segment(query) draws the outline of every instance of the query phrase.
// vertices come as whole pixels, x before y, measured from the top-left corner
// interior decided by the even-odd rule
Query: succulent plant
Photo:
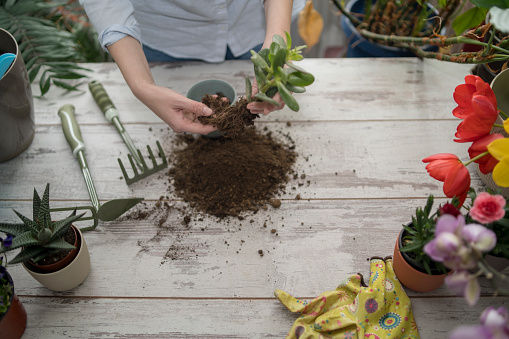
[[[65,219],[57,221],[52,221],[50,213],[49,202],[49,184],[48,182],[42,200],[35,189],[33,199],[33,221],[13,210],[24,223],[0,223],[0,232],[13,236],[12,244],[8,247],[3,244],[0,248],[0,254],[19,248],[22,250],[9,262],[9,264],[31,261],[35,263],[49,255],[64,250],[71,250],[76,248],[64,240],[63,237],[71,227],[72,223],[85,214],[76,215],[76,209]]]
[[[314,82],[314,76],[292,62],[304,59],[300,52],[307,47],[306,45],[291,48],[292,41],[290,35],[286,32],[286,41],[279,35],[274,35],[272,43],[269,48],[264,48],[258,53],[251,51],[252,56],[251,59],[254,65],[254,71],[259,92],[255,94],[254,98],[258,100],[267,102],[279,106],[279,103],[273,99],[274,95],[279,92],[281,97],[287,106],[294,111],[299,111],[299,106],[292,93],[301,93],[306,91],[305,87]],[[246,76],[246,98],[250,100],[252,92],[252,86],[250,81]]]

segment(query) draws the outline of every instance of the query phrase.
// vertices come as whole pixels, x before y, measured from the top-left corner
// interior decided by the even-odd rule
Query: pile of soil
[[[242,96],[234,105],[230,105],[229,100],[224,100],[225,96],[219,92],[216,96],[206,95],[202,98],[202,102],[214,111],[214,114],[210,116],[201,116],[197,119],[203,124],[216,126],[225,138],[235,138],[243,133],[248,126],[252,126],[254,124],[254,120],[260,116],[252,113],[247,109],[248,100]]]
[[[275,196],[285,190],[285,185],[294,173],[292,169],[297,156],[293,142],[290,138],[284,143],[273,136],[271,132],[260,132],[254,128],[247,128],[244,132],[233,139],[225,137],[211,138],[200,136],[182,135],[178,137],[185,147],[174,151],[174,155],[170,156],[173,166],[168,173],[172,180],[176,194],[194,208],[202,212],[222,218],[229,216],[238,216],[244,212],[250,211],[255,212],[260,208],[267,208],[268,203],[279,208]]]

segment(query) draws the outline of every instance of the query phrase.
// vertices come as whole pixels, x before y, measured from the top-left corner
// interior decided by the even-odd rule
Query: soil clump
[[[252,126],[254,124],[254,120],[260,116],[252,113],[247,109],[248,100],[244,97],[240,97],[234,105],[230,105],[229,100],[224,100],[225,96],[219,92],[216,96],[206,95],[202,98],[202,102],[215,112],[212,116],[201,116],[197,119],[203,124],[216,126],[225,138],[235,138],[243,133],[248,126]]]

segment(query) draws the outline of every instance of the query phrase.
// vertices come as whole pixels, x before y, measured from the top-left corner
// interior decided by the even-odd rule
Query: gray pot
[[[207,79],[209,80],[204,80],[197,83],[190,88],[187,94],[187,98],[200,102],[205,95],[214,95],[220,92],[226,97],[227,97],[232,105],[237,100],[235,88],[232,85],[225,81],[217,79]],[[206,135],[206,137],[213,138],[218,138],[222,135],[221,131],[216,130]]]
[[[16,55],[15,59],[8,70],[0,80],[0,162],[5,162],[17,156],[25,150],[31,143],[33,139],[35,131],[33,99],[30,84],[27,73],[26,67],[20,52],[16,41],[12,35],[5,30],[0,28],[0,54],[7,53],[12,53]]]

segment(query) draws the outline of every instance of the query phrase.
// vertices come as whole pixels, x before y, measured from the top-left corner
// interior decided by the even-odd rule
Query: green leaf
[[[61,238],[58,239],[56,239],[47,244],[41,247],[48,249],[71,250],[76,248],[75,246],[68,243],[64,240]]]
[[[291,62],[287,62],[287,65],[292,68],[303,73],[308,73],[307,71]]]
[[[27,247],[32,245],[39,244],[39,239],[35,238],[31,231],[27,231],[14,237],[13,236],[12,245],[6,249],[9,250],[13,250],[22,247]],[[3,252],[3,248],[2,246],[2,250]]]
[[[292,110],[296,112],[299,110],[299,106],[296,100],[286,87],[279,81],[277,81],[277,85],[278,91],[281,97],[287,106]]]
[[[284,69],[280,66],[277,70],[277,77],[278,75],[282,83],[286,83],[287,81],[287,74]]]
[[[272,62],[271,68],[273,69],[275,73],[278,69],[283,67],[286,61],[287,52],[286,49],[279,49],[276,53]]]
[[[79,84],[75,85],[72,85],[59,80],[53,79],[53,84],[59,87],[69,91],[76,91],[80,90],[78,88]]]
[[[33,258],[45,252],[45,249],[41,247],[35,246],[30,246],[32,247],[27,247],[11,260],[10,259],[9,264],[16,264],[22,262],[26,262],[32,258]]]
[[[260,88],[264,87],[267,83],[268,82],[267,78],[265,74],[260,67],[256,66],[255,65],[254,70],[258,88]]]
[[[255,66],[261,67],[260,68],[268,71],[270,68],[266,61],[257,53],[252,50],[251,49],[251,53],[252,55],[251,60]]]
[[[313,75],[309,73],[295,72],[288,75],[288,82],[292,84],[292,85],[301,86],[305,87],[313,83],[315,79]]]
[[[457,16],[452,23],[452,27],[457,35],[460,35],[467,30],[477,26],[485,20],[488,9],[481,8],[477,7],[474,7],[463,13]]]
[[[488,9],[492,7],[498,7],[504,9],[509,8],[509,0],[470,0],[472,3],[479,7],[483,8]]]
[[[248,101],[249,103],[252,99],[252,85],[250,80],[249,77],[246,76],[245,78],[246,92],[246,98]]]
[[[0,232],[1,232],[15,236],[16,236],[27,231],[27,228],[24,223],[8,224],[10,223],[0,223]]]
[[[302,93],[306,92],[306,88],[305,87],[297,86],[293,85],[289,83],[286,83],[285,86],[289,91],[296,93]]]
[[[276,42],[280,47],[282,49],[286,50],[287,46],[287,44],[283,38],[279,35],[277,34],[273,36],[273,42]]]
[[[279,102],[278,102],[270,97],[269,97],[263,93],[259,92],[257,93],[256,93],[254,97],[257,99],[262,101],[267,102],[274,105],[279,107],[280,106]]]
[[[286,38],[287,44],[287,49],[291,49],[292,41],[291,35],[287,32],[285,31]]]

